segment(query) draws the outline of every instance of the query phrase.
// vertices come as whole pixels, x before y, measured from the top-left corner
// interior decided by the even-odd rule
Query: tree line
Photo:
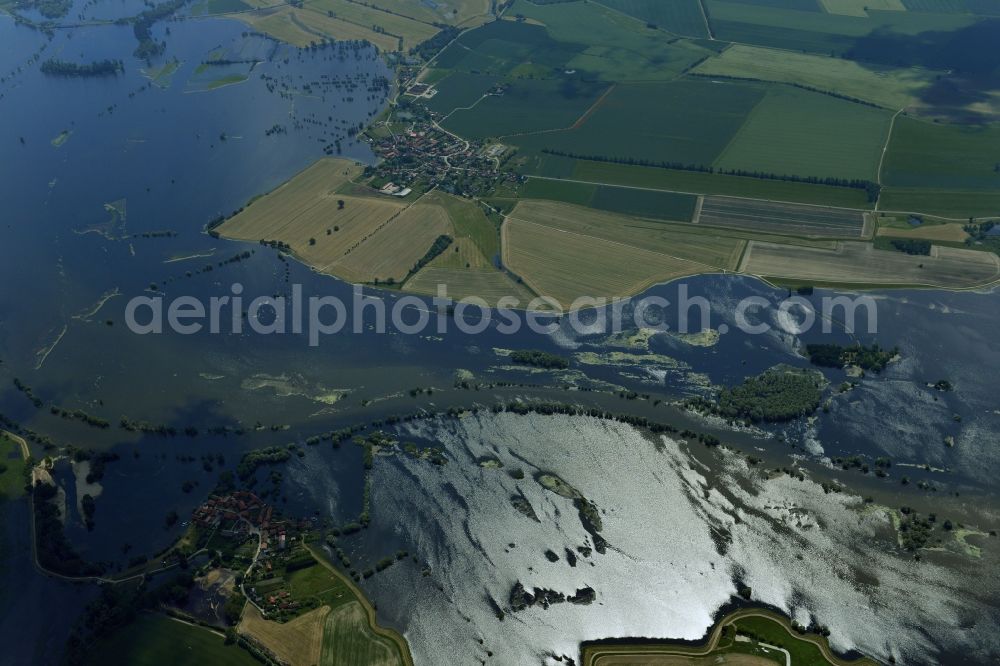
[[[638,166],[744,177],[750,178],[831,186],[865,190],[870,203],[878,200],[881,185],[866,179],[851,179],[832,177],[804,176],[738,169],[726,169],[700,164],[649,160],[644,158],[624,157],[616,157],[601,155],[588,155],[546,148],[540,151],[545,154],[576,159],[633,166]]]

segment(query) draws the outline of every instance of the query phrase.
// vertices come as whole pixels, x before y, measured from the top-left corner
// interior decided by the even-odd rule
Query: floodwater
[[[369,47],[299,51],[245,33],[242,23],[216,19],[173,21],[153,28],[168,50],[144,76],[130,28],[110,25],[56,31],[51,39],[0,16],[0,200],[0,412],[57,442],[119,453],[98,484],[94,530],[86,530],[73,501],[68,502],[67,533],[80,552],[115,569],[137,554],[155,553],[176,538],[183,526],[165,527],[167,511],[186,516],[249,448],[304,441],[310,435],[398,414],[539,398],[628,412],[715,433],[776,465],[808,460],[819,471],[831,456],[888,456],[914,480],[910,487],[844,472],[842,482],[915,503],[935,501],[915,483],[933,482],[941,497],[959,492],[994,506],[999,422],[995,368],[1000,366],[1000,294],[899,292],[877,295],[878,334],[782,333],[773,307],[750,317],[773,325],[768,335],[736,332],[735,304],[754,295],[775,306],[788,294],[748,278],[712,275],[685,281],[690,293],[712,303],[711,328],[730,327],[716,344],[701,347],[667,334],[636,340],[634,323],[622,335],[573,333],[565,320],[555,334],[502,335],[494,325],[481,334],[344,333],[310,348],[304,335],[134,335],[124,325],[125,303],[136,295],[225,296],[235,282],[251,295],[285,294],[295,282],[308,294],[350,297],[350,286],[281,259],[273,249],[215,239],[203,232],[206,223],[280,184],[340,142],[343,155],[369,164],[374,156],[352,131],[382,108],[389,69]],[[379,574],[367,584],[383,620],[405,631],[420,663],[437,663],[452,650],[491,650],[511,663],[574,652],[578,640],[630,634],[697,639],[734,592],[734,578],[747,581],[767,604],[829,624],[837,647],[904,656],[916,650],[995,650],[974,618],[997,590],[970,586],[977,571],[865,555],[864,540],[883,533],[884,518],[858,519],[849,499],[830,500],[817,485],[760,484],[732,462],[718,461],[710,476],[675,442],[658,447],[633,429],[581,418],[504,416],[423,425],[401,435],[446,448],[450,462],[441,469],[396,455],[375,461],[372,527],[350,542],[351,553],[375,561],[402,548],[417,556]],[[697,395],[782,363],[807,366],[798,351],[805,342],[856,340],[900,347],[901,360],[843,395],[832,390],[847,378],[842,370],[824,371],[832,384],[829,410],[811,421],[736,433],[661,404],[617,397],[632,390],[666,401]],[[336,525],[358,515],[363,479],[359,449],[349,444],[335,451],[325,443],[288,463],[281,509]],[[5,505],[7,594],[45,599],[65,611],[4,617],[0,638],[48,627],[62,637],[89,592],[35,575],[23,551],[26,524],[19,505]],[[540,487],[475,463],[484,454],[530,470],[553,470],[602,507],[611,551],[573,566],[542,557],[587,540],[570,504]],[[498,622],[489,599],[503,606],[515,580],[568,593],[588,584],[599,593],[595,605],[523,610]],[[34,56],[79,61],[123,59],[126,73],[109,79],[50,78],[39,74]],[[572,359],[570,370],[549,372],[509,366],[505,349],[540,348]],[[104,431],[37,409],[12,385],[16,376],[46,403],[99,415],[113,425]],[[116,427],[120,417],[202,431],[197,437],[140,435]],[[923,575],[922,618],[901,618],[907,579]],[[822,563],[834,559],[878,572],[876,590]],[[793,539],[775,526],[789,523],[787,504],[805,507],[825,529],[792,524]],[[14,663],[48,663],[56,658],[51,646],[10,641],[24,648]],[[537,524],[510,508],[511,493],[522,492],[543,521]],[[77,495],[78,476],[62,461],[56,475],[72,501]],[[246,435],[206,435],[208,427],[246,427]],[[255,62],[238,66],[202,66],[212,57]],[[711,534],[730,532],[729,550],[722,555]],[[676,284],[649,290],[676,302]],[[927,387],[943,378],[956,385],[950,394]],[[218,264],[245,250],[254,254],[240,262]],[[830,293],[818,289],[808,300],[815,304]],[[173,75],[159,68],[177,59]]]

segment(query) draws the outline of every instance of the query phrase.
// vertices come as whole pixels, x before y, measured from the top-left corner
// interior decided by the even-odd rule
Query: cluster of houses
[[[218,529],[221,535],[236,538],[243,538],[253,533],[260,533],[262,554],[274,550],[284,550],[291,534],[310,527],[308,521],[302,521],[304,525],[298,522],[275,518],[273,508],[251,492],[241,490],[225,495],[210,497],[194,511],[193,521],[197,526],[207,529]]]
[[[429,121],[417,121],[408,130],[375,141],[372,148],[383,160],[375,170],[375,175],[388,182],[379,190],[382,194],[392,196],[405,196],[412,191],[408,185],[421,181],[431,186],[438,186],[447,191],[462,195],[479,194],[479,190],[493,187],[500,179],[517,179],[517,175],[500,173],[499,157],[507,150],[506,146],[491,145],[484,147],[481,143],[464,141],[441,130]],[[467,192],[470,183],[478,183],[473,192]]]

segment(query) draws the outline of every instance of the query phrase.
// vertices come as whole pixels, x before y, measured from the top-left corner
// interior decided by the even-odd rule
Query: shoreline
[[[780,625],[792,639],[810,643],[818,648],[828,663],[833,666],[877,666],[880,662],[865,655],[841,657],[831,648],[827,638],[810,632],[800,634],[793,628],[790,620],[784,613],[766,606],[746,606],[732,610],[733,603],[720,608],[717,612],[714,625],[708,629],[703,640],[689,641],[649,638],[616,638],[582,642],[580,649],[581,666],[599,666],[603,658],[646,655],[692,657],[704,657],[716,650],[721,639],[724,629],[740,619],[751,617],[761,617]]]

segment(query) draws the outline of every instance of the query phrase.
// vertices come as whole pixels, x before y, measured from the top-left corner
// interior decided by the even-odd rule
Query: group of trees
[[[536,350],[516,350],[511,353],[510,358],[514,363],[548,369],[565,369],[569,367],[569,361],[564,357],[544,351]]]
[[[60,516],[60,510],[53,501],[59,491],[54,484],[38,483],[32,488],[38,561],[47,570],[69,576],[97,576],[103,574],[105,570],[103,566],[86,562],[73,548],[63,531],[63,526]]]
[[[915,239],[889,239],[889,246],[893,249],[910,255],[919,256],[930,256],[932,248],[932,244],[929,240]]]
[[[41,64],[40,69],[43,74],[57,76],[91,77],[98,76],[115,76],[124,71],[123,61],[107,59],[86,64],[81,64],[55,59],[48,59]]]
[[[413,275],[444,252],[453,242],[453,238],[448,235],[439,235],[432,245],[421,259],[419,259],[409,271],[409,275]]]
[[[880,372],[898,353],[898,348],[887,350],[883,349],[876,343],[870,346],[864,346],[860,344],[852,346],[843,346],[835,344],[810,344],[806,346],[806,354],[812,364],[822,367],[841,368],[848,366],[858,366],[865,370]]]
[[[778,422],[791,420],[814,413],[820,404],[822,380],[815,371],[805,371],[788,368],[773,368],[757,376],[748,378],[740,385],[722,389],[714,402],[704,398],[692,398],[688,404],[693,408],[728,418],[737,418],[755,422]]]

